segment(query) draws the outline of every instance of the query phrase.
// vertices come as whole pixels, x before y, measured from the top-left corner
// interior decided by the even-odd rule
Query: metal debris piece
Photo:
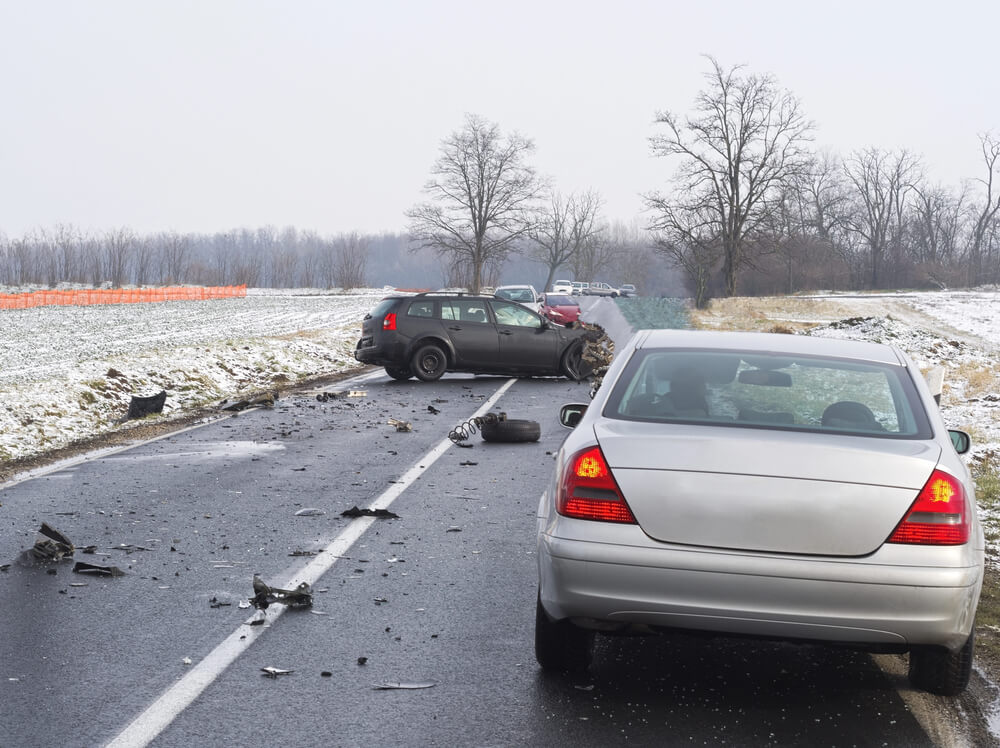
[[[437,683],[426,681],[424,682],[389,682],[373,685],[373,690],[407,690],[424,689],[432,687]]]
[[[343,398],[352,398],[367,397],[367,391],[363,390],[347,390],[349,391],[339,390],[341,391],[323,392],[318,394],[316,399],[320,402],[325,402],[329,400]]]
[[[88,562],[77,561],[72,570],[75,573],[87,574],[97,576],[105,576],[116,577],[125,576],[127,573],[116,566],[104,566],[87,563]]]
[[[506,420],[507,416],[505,412],[496,413],[491,412],[481,416],[475,417],[457,426],[448,434],[448,438],[454,443],[461,447],[472,446],[462,443],[466,440],[479,431],[484,423],[494,423],[498,421]]]
[[[412,432],[412,427],[411,423],[393,418],[389,418],[387,423],[395,426],[397,432]]]
[[[61,532],[43,522],[39,531],[39,535],[30,553],[37,559],[47,561],[59,561],[65,556],[73,556],[75,549],[73,543]]]
[[[478,462],[472,461],[467,461],[469,460],[459,463],[460,466],[474,466],[478,465]]]
[[[295,512],[295,516],[315,516],[324,515],[326,511],[318,508],[304,508]]]
[[[132,544],[120,544],[117,546],[113,547],[113,550],[121,550],[128,554],[138,551],[151,551],[152,549],[145,547]],[[95,545],[88,548],[94,548],[96,552]],[[86,549],[82,552],[88,552]]]
[[[283,669],[270,666],[261,668],[264,677],[269,677],[275,679],[280,675],[287,675],[292,673],[295,671],[288,669]]]
[[[461,532],[462,528],[458,526],[451,526],[445,531],[448,532]]]
[[[353,517],[371,516],[379,518],[399,518],[399,515],[385,509],[372,509],[368,508],[362,509],[354,505],[353,507],[342,512],[341,516],[355,518]]]
[[[142,418],[148,415],[161,413],[163,409],[167,394],[164,390],[155,395],[149,396],[132,396],[130,402],[128,410],[122,421],[126,421],[134,419]]]
[[[427,407],[427,411],[432,414],[439,414],[441,411],[437,408],[432,405],[428,405]]]
[[[257,575],[253,575],[253,587],[255,594],[251,601],[254,607],[264,611],[273,603],[283,604],[291,608],[296,607],[310,607],[312,603],[312,594],[310,585],[305,582],[300,583],[293,591],[269,586]]]
[[[221,410],[238,412],[253,407],[273,407],[279,396],[278,391],[274,390],[256,394],[248,398],[229,404],[227,400],[223,400],[220,406]]]
[[[317,555],[317,551],[295,550],[288,554],[293,557],[311,557]]]
[[[362,666],[366,665],[367,661],[368,661],[368,657],[364,656],[359,656],[357,659],[357,665]]]
[[[592,399],[603,382],[604,376],[610,367],[614,357],[615,345],[602,326],[595,323],[586,323],[582,325],[587,329],[583,336],[584,345],[581,355],[581,362],[587,364],[591,367],[592,384],[590,393]],[[577,377],[581,379],[586,377]]]
[[[227,602],[220,600],[216,597],[213,597],[210,601],[210,608],[218,608],[231,606],[232,602]]]

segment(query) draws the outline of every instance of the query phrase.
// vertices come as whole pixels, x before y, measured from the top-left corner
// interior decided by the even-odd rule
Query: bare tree
[[[531,247],[524,253],[531,259],[543,264],[547,269],[547,276],[542,289],[550,288],[558,268],[587,253],[591,253],[595,246],[599,246],[607,228],[600,220],[602,201],[597,192],[587,191],[579,194],[571,194],[567,199],[558,193],[551,193],[549,206],[540,211],[538,221],[531,235]]]
[[[654,233],[655,250],[669,259],[684,272],[695,304],[699,308],[704,308],[710,299],[710,279],[724,256],[724,249],[719,232],[716,213],[702,201],[697,200],[683,203],[651,197],[646,200],[657,216],[649,227]]]
[[[957,249],[958,233],[961,227],[961,216],[965,200],[964,193],[956,196],[943,186],[928,186],[919,182],[912,185],[913,201],[910,240],[911,250],[917,263],[926,266],[938,266],[955,255]]]
[[[339,236],[334,243],[334,281],[337,286],[343,289],[363,288],[366,284],[366,271],[369,252],[369,240],[355,232]]]
[[[968,284],[975,286],[983,281],[983,258],[984,240],[991,225],[1000,210],[1000,190],[994,191],[994,178],[1000,174],[1000,142],[990,132],[980,136],[980,140],[984,163],[987,173],[985,178],[975,180],[984,186],[985,192],[982,203],[976,206],[973,217],[974,221],[969,251],[968,274]]]
[[[484,268],[491,261],[502,261],[513,249],[517,241],[528,234],[534,223],[533,210],[541,188],[534,169],[525,162],[534,148],[532,141],[516,134],[503,136],[498,125],[474,115],[467,115],[465,125],[442,142],[440,155],[432,168],[432,178],[423,189],[432,201],[418,205],[405,213],[410,221],[410,234],[417,247],[429,247],[455,262],[466,261],[471,268],[470,289],[479,292]]]
[[[108,280],[113,288],[120,288],[127,283],[130,277],[130,272],[138,239],[132,230],[126,227],[106,231],[101,241],[102,251],[104,258],[102,265],[107,274],[106,280]]]
[[[855,154],[844,163],[844,171],[852,186],[858,205],[850,230],[862,238],[868,252],[870,288],[879,288],[882,281],[881,273],[883,262],[887,252],[896,239],[895,229],[901,223],[906,195],[919,172],[919,161],[904,149],[893,154],[873,147]]]
[[[211,239],[211,278],[209,282],[219,285],[225,284],[232,275],[237,258],[237,250],[238,244],[236,232],[217,232]]]
[[[663,219],[654,223],[672,227],[676,233],[665,246],[681,246],[678,242],[685,232],[698,238],[699,253],[705,250],[707,235],[711,233],[721,249],[725,295],[735,295],[739,272],[749,258],[745,253],[759,228],[768,224],[777,208],[781,184],[804,168],[807,158],[805,147],[813,126],[803,117],[798,100],[791,93],[780,90],[772,76],[744,74],[742,65],[725,69],[712,57],[708,88],[699,93],[695,103],[696,115],[683,120],[671,112],[658,112],[655,123],[666,126],[667,133],[649,138],[654,155],[680,158],[672,195],[648,195],[646,204]],[[681,226],[681,220],[692,220],[690,227]]]
[[[190,237],[186,235],[178,235],[175,231],[158,235],[153,239],[157,247],[161,266],[160,274],[162,282],[168,284],[186,283],[192,245]]]

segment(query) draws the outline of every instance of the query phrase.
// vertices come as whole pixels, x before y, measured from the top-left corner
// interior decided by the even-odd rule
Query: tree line
[[[560,194],[530,163],[535,143],[518,133],[504,133],[498,124],[472,114],[442,142],[424,189],[425,200],[407,210],[408,232],[325,237],[292,228],[241,229],[209,235],[168,233],[141,236],[124,227],[89,236],[70,226],[40,229],[13,240],[0,235],[0,283],[14,286],[74,283],[111,286],[159,284],[244,285],[255,287],[463,287],[474,291],[506,282],[530,282],[547,289],[556,277],[634,283],[642,294],[690,295],[700,307],[717,295],[790,293],[798,290],[968,286],[1000,282],[1000,138],[988,131],[978,135],[982,169],[956,188],[935,183],[926,175],[920,156],[905,149],[865,148],[843,156],[813,146],[813,130],[798,99],[769,75],[754,74],[742,66],[724,67],[710,56],[706,82],[689,113],[657,112],[649,142],[651,154],[669,165],[663,189],[644,193],[645,213],[629,223],[608,221],[597,189]]]

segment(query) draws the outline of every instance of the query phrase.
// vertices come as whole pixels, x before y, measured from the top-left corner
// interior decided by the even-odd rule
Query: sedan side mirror
[[[578,404],[574,403],[565,405],[560,409],[559,418],[560,423],[565,427],[571,429],[576,427],[588,409],[588,404]]]
[[[960,430],[949,430],[949,434],[952,443],[957,453],[961,455],[969,451],[971,444],[971,438],[969,434]]]

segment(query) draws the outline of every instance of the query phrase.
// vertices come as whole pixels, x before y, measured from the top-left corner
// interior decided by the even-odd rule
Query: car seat
[[[853,401],[838,401],[827,407],[822,414],[821,422],[822,426],[829,428],[852,430],[879,431],[884,431],[882,425],[878,422],[873,413],[868,407],[861,403]]]

